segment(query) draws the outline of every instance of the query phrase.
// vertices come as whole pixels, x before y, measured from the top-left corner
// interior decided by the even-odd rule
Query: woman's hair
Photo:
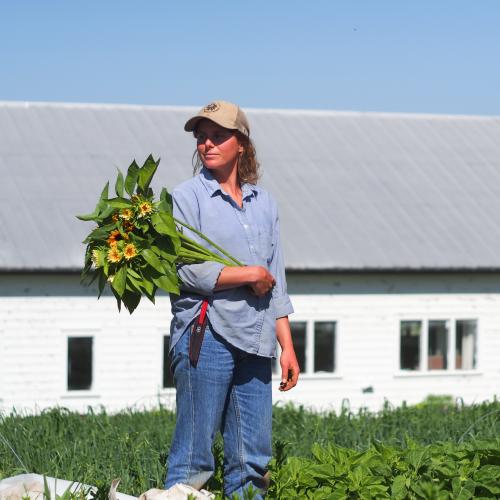
[[[255,185],[260,177],[260,165],[257,160],[255,146],[250,138],[238,131],[234,131],[238,140],[243,147],[243,151],[239,157],[237,167],[238,180],[240,184],[247,183]],[[197,174],[203,165],[198,153],[195,149],[192,159],[193,169],[193,175]],[[196,130],[194,130],[194,134],[196,134]]]

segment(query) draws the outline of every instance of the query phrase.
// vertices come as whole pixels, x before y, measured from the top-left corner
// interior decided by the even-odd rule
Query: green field
[[[353,412],[346,407],[341,412],[314,413],[295,407],[275,407],[273,424],[274,458],[271,464],[272,480],[269,498],[460,498],[500,498],[500,401],[466,406],[442,398],[411,407],[385,408],[377,413],[365,411]],[[165,464],[175,419],[171,411],[161,408],[155,411],[128,411],[112,415],[90,411],[83,415],[60,408],[32,416],[14,413],[3,415],[0,420],[0,478],[26,472],[34,472],[100,486],[100,497],[105,498],[112,478],[121,477],[120,491],[137,496],[151,487],[161,487],[165,476]],[[218,440],[215,445],[217,470],[207,489],[219,493],[222,489],[222,445]]]

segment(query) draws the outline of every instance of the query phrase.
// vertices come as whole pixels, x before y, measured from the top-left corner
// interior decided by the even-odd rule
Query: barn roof
[[[280,207],[285,256],[288,270],[461,270],[500,269],[500,117],[448,116],[321,111],[247,109],[263,172],[262,185],[274,194]],[[80,270],[83,256],[82,240],[90,227],[73,216],[91,211],[104,182],[115,179],[115,165],[125,170],[133,157],[141,163],[150,152],[162,158],[153,188],[165,185],[170,189],[191,175],[192,136],[183,132],[183,123],[197,108],[182,107],[0,102],[0,270]]]

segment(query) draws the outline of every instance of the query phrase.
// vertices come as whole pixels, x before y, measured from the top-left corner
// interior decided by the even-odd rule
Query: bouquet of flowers
[[[117,301],[118,307],[121,311],[121,302],[132,313],[138,305],[143,295],[154,303],[157,288],[179,295],[179,281],[176,270],[176,264],[187,264],[208,261],[220,262],[228,266],[243,265],[216,244],[194,228],[173,217],[172,198],[165,188],[162,189],[159,200],[155,201],[150,184],[160,162],[149,155],[141,168],[134,160],[128,168],[125,178],[119,168],[115,186],[116,197],[108,198],[109,181],[102,191],[94,212],[90,214],[76,216],[80,220],[97,222],[97,227],[93,229],[83,242],[86,246],[84,267],[81,277],[84,284],[89,285],[98,278],[99,298],[108,283]],[[215,253],[182,233],[183,226],[197,235],[221,253]]]

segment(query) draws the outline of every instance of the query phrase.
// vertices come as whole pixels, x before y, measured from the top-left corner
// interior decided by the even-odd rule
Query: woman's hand
[[[279,389],[281,391],[287,391],[293,388],[297,383],[300,371],[296,355],[294,350],[292,337],[288,317],[288,316],[276,319],[276,332],[277,338],[282,350],[280,358],[281,374],[281,381]]]
[[[261,266],[249,266],[248,269],[251,277],[248,283],[255,295],[262,296],[268,293],[274,286],[276,282],[275,279],[268,270]]]
[[[287,391],[291,389],[296,386],[300,372],[298,363],[293,347],[289,349],[282,350],[280,358],[280,363],[282,375],[281,376],[281,381],[279,389],[281,391]]]

